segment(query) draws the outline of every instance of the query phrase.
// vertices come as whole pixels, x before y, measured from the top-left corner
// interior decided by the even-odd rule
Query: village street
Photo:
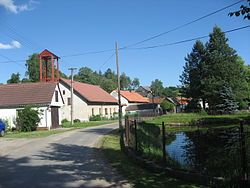
[[[53,135],[45,138],[25,139],[18,139],[14,140],[6,139],[1,139],[0,152],[0,188],[17,187],[37,187],[35,188],[42,187],[130,187],[123,178],[117,174],[115,170],[110,168],[103,158],[101,149],[98,148],[98,142],[103,135],[118,127],[115,123],[114,124],[106,125],[66,132],[62,134]]]

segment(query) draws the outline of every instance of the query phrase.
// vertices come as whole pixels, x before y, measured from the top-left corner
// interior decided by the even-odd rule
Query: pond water
[[[214,176],[230,177],[238,174],[240,170],[241,166],[241,150],[239,136],[239,131],[238,127],[234,127],[226,129],[216,129],[200,130],[192,132],[180,132],[174,134],[174,139],[166,145],[166,153],[169,158],[180,166],[180,168],[192,170],[197,171],[203,174]],[[246,143],[249,139],[246,136]],[[171,137],[173,138],[173,134]],[[249,152],[249,150],[246,151]]]

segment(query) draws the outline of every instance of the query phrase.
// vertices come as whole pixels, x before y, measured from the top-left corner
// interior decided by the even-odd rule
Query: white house
[[[124,114],[126,113],[126,109],[128,106],[142,104],[149,103],[149,99],[140,95],[140,94],[134,91],[120,91],[121,97],[122,113]],[[115,90],[110,93],[114,98],[116,98],[118,101],[118,94],[117,90]]]
[[[73,119],[78,119],[81,121],[88,121],[91,116],[99,115],[102,117],[110,118],[116,116],[118,112],[118,104],[117,100],[99,86],[74,81],[73,84],[74,91],[73,100],[73,105],[74,115]],[[61,113],[62,119],[71,120],[71,80],[60,78],[59,85],[62,92],[62,96],[66,104],[63,105]]]
[[[6,120],[11,128],[16,126],[16,119],[18,115],[18,111],[28,105],[36,109],[40,112],[40,119],[41,119],[39,124],[38,129],[49,129],[58,127],[61,120],[60,111],[60,107],[63,106],[64,101],[63,100],[60,89],[57,83],[53,82],[40,82],[36,83],[30,83],[10,84],[0,85],[0,119]]]

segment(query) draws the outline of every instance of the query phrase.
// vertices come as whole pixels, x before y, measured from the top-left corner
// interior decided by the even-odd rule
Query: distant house
[[[151,97],[153,98],[149,98],[149,103],[161,104],[164,100],[166,98],[160,97]]]
[[[41,82],[37,83],[32,83],[10,84],[0,85],[0,118],[6,120],[11,127],[16,127],[16,119],[18,115],[19,110],[23,109],[24,107],[28,105],[41,112],[40,117],[41,119],[39,124],[38,129],[48,129],[55,128],[59,126],[61,120],[60,111],[60,107],[63,106],[64,101],[63,101],[60,89],[57,83],[53,82],[45,83],[47,82]]]
[[[140,86],[137,90],[136,88],[136,92],[143,96],[143,97],[152,98],[152,91],[150,87],[148,86]]]
[[[173,112],[176,113],[180,113],[182,111],[181,106],[181,105],[177,99],[176,98],[166,97],[166,99],[164,100],[166,100],[174,105],[174,109]]]
[[[142,116],[146,116],[154,113],[155,114],[161,114],[162,109],[161,108],[159,104],[153,103],[148,103],[144,104],[139,104],[131,105],[129,106],[125,109],[126,113],[137,113]]]
[[[88,121],[91,116],[99,115],[103,117],[110,118],[117,115],[118,111],[118,101],[108,93],[99,86],[73,81],[74,95],[73,101],[74,111],[74,119],[78,119],[81,121]],[[61,112],[62,119],[70,120],[71,116],[71,80],[60,78],[59,84],[65,104],[63,106]]]
[[[122,109],[122,113],[125,114],[126,112],[126,108],[130,106],[130,105],[134,105],[141,104],[149,103],[149,102],[148,98],[144,97],[138,93],[134,91],[120,91],[121,95],[121,101]],[[111,95],[118,100],[118,94],[117,90],[111,92]]]

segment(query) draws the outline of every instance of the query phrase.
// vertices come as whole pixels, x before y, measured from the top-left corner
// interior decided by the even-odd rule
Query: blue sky
[[[62,56],[100,50],[113,49],[116,41],[118,42],[120,47],[140,41],[144,39],[163,32],[183,24],[238,1],[236,0],[183,0],[179,1],[173,0],[92,0],[52,0],[0,0],[0,83],[5,83],[10,77],[11,73],[19,72],[24,78],[25,68],[25,62],[5,62],[11,60],[24,60],[33,53],[41,51],[46,48],[58,55]],[[155,79],[163,80],[164,86],[179,85],[179,76],[183,70],[184,58],[191,50],[194,42],[189,42],[182,44],[146,50],[124,50],[119,52],[120,67],[121,71],[132,77],[138,77],[143,85],[150,85],[151,81]],[[227,16],[228,12],[238,9],[240,5],[237,5],[219,13],[188,26],[137,46],[135,47],[141,47],[179,41],[205,35],[211,32],[215,25],[221,27],[224,31],[244,26],[250,24],[250,22],[241,18],[231,18]],[[68,57],[62,58],[60,62],[61,69],[64,73],[69,74],[68,67],[75,67],[79,68],[85,66],[98,70],[104,71],[108,68],[115,70],[115,55],[104,65],[103,64],[114,52],[105,52],[105,53]],[[230,46],[234,48],[247,64],[250,64],[250,28],[243,30],[228,34]],[[206,42],[208,39],[201,40]]]

